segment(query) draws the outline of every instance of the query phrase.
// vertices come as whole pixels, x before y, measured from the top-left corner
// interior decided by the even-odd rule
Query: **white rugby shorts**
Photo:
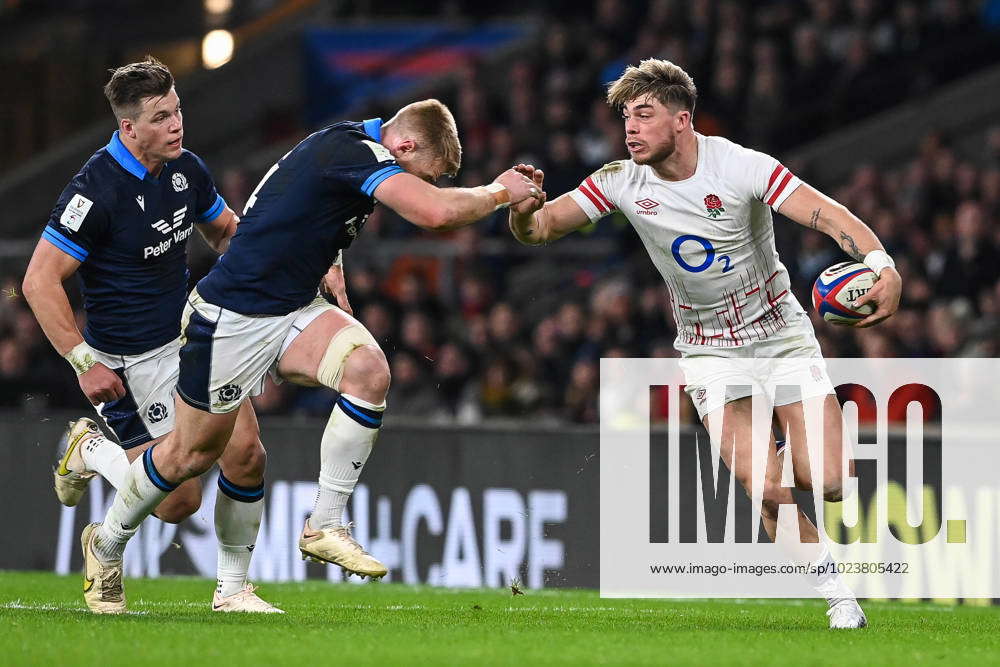
[[[321,314],[337,308],[318,295],[310,304],[284,316],[246,316],[220,307],[203,300],[194,289],[189,296],[182,317],[182,347],[180,353],[180,370],[177,386],[180,397],[191,406],[212,413],[227,413],[237,409],[247,396],[262,394],[266,375],[271,372],[276,381],[280,381],[276,372],[277,362],[302,330]]]
[[[690,396],[701,419],[732,401],[750,396],[766,396],[772,406],[788,405],[808,398],[834,393],[834,388],[828,376],[825,362],[811,323],[806,313],[801,313],[797,318],[768,338],[737,347],[721,348],[689,345],[677,346],[682,355],[679,363],[687,381],[685,392]]]
[[[178,356],[181,342],[179,338],[158,348],[137,355],[113,355],[94,349],[95,358],[117,374],[124,385],[125,393],[123,398],[95,406],[98,414],[115,434],[123,448],[128,449],[139,446],[169,433],[174,428],[174,390],[178,376]]]

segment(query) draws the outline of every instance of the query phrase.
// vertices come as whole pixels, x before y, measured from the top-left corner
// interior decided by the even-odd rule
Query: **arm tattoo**
[[[817,208],[817,209],[813,211],[811,216],[810,225],[813,230],[817,229],[818,221],[821,212],[821,208]]]
[[[860,251],[852,237],[841,230],[840,237],[841,235],[841,246],[843,250],[853,258],[860,262],[864,260],[864,254]]]

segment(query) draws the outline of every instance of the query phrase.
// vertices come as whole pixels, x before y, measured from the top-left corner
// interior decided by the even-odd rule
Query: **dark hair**
[[[144,98],[165,96],[170,91],[174,84],[173,76],[167,67],[154,57],[147,55],[145,61],[133,63],[111,70],[111,78],[104,88],[104,93],[110,104],[116,118],[135,118],[141,110],[141,103]]]

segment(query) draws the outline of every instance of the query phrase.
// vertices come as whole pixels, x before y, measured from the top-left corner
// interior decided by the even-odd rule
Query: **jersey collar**
[[[140,180],[144,180],[148,172],[142,164],[127,148],[120,139],[119,131],[115,131],[106,147],[109,154],[128,172]]]
[[[375,118],[363,121],[363,130],[367,135],[372,137],[377,142],[381,142],[381,138],[382,118]]]

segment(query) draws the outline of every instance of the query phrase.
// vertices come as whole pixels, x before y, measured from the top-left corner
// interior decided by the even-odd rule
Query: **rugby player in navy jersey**
[[[183,125],[180,103],[170,71],[152,58],[115,69],[104,90],[120,127],[107,145],[96,152],[63,191],[33,254],[23,282],[23,292],[51,344],[75,369],[83,392],[119,440],[120,446],[104,437],[94,421],[84,418],[72,423],[63,440],[64,452],[55,473],[55,489],[62,504],[76,505],[91,478],[99,473],[120,491],[126,488],[130,461],[136,461],[175,427],[174,390],[177,380],[181,314],[187,293],[186,242],[195,228],[216,251],[224,252],[239,220],[219,194],[203,161],[182,147]],[[234,417],[235,427],[220,461],[221,471],[215,511],[218,542],[218,582],[212,606],[218,611],[281,612],[258,597],[246,578],[263,508],[263,480],[265,456],[251,404],[245,404]],[[161,520],[176,523],[191,515],[201,504],[201,482],[192,478],[161,499],[156,512]],[[121,579],[108,579],[95,586],[91,573],[85,569],[85,597],[89,607],[99,613],[122,611],[125,601]],[[78,328],[62,283],[75,273],[78,277],[88,321],[82,335]],[[92,528],[84,533],[86,552]]]
[[[175,430],[130,467],[124,492],[118,493],[103,523],[90,531],[83,551],[97,588],[121,578],[122,552],[143,519],[178,485],[208,469],[223,452],[248,396],[260,393],[266,374],[302,385],[328,387],[340,393],[320,441],[319,493],[298,543],[303,557],[339,565],[349,572],[378,579],[387,573],[385,566],[362,548],[342,523],[343,510],[357,482],[379,432],[389,383],[388,365],[374,338],[356,319],[317,296],[317,288],[330,266],[359,234],[377,201],[424,230],[447,230],[465,226],[511,204],[544,196],[531,180],[510,169],[489,185],[470,188],[437,188],[432,184],[445,174],[454,175],[460,166],[461,149],[452,113],[437,100],[426,100],[403,107],[390,121],[339,122],[315,132],[293,148],[266,173],[248,201],[228,250],[190,295],[181,321],[185,343],[181,351]]]

